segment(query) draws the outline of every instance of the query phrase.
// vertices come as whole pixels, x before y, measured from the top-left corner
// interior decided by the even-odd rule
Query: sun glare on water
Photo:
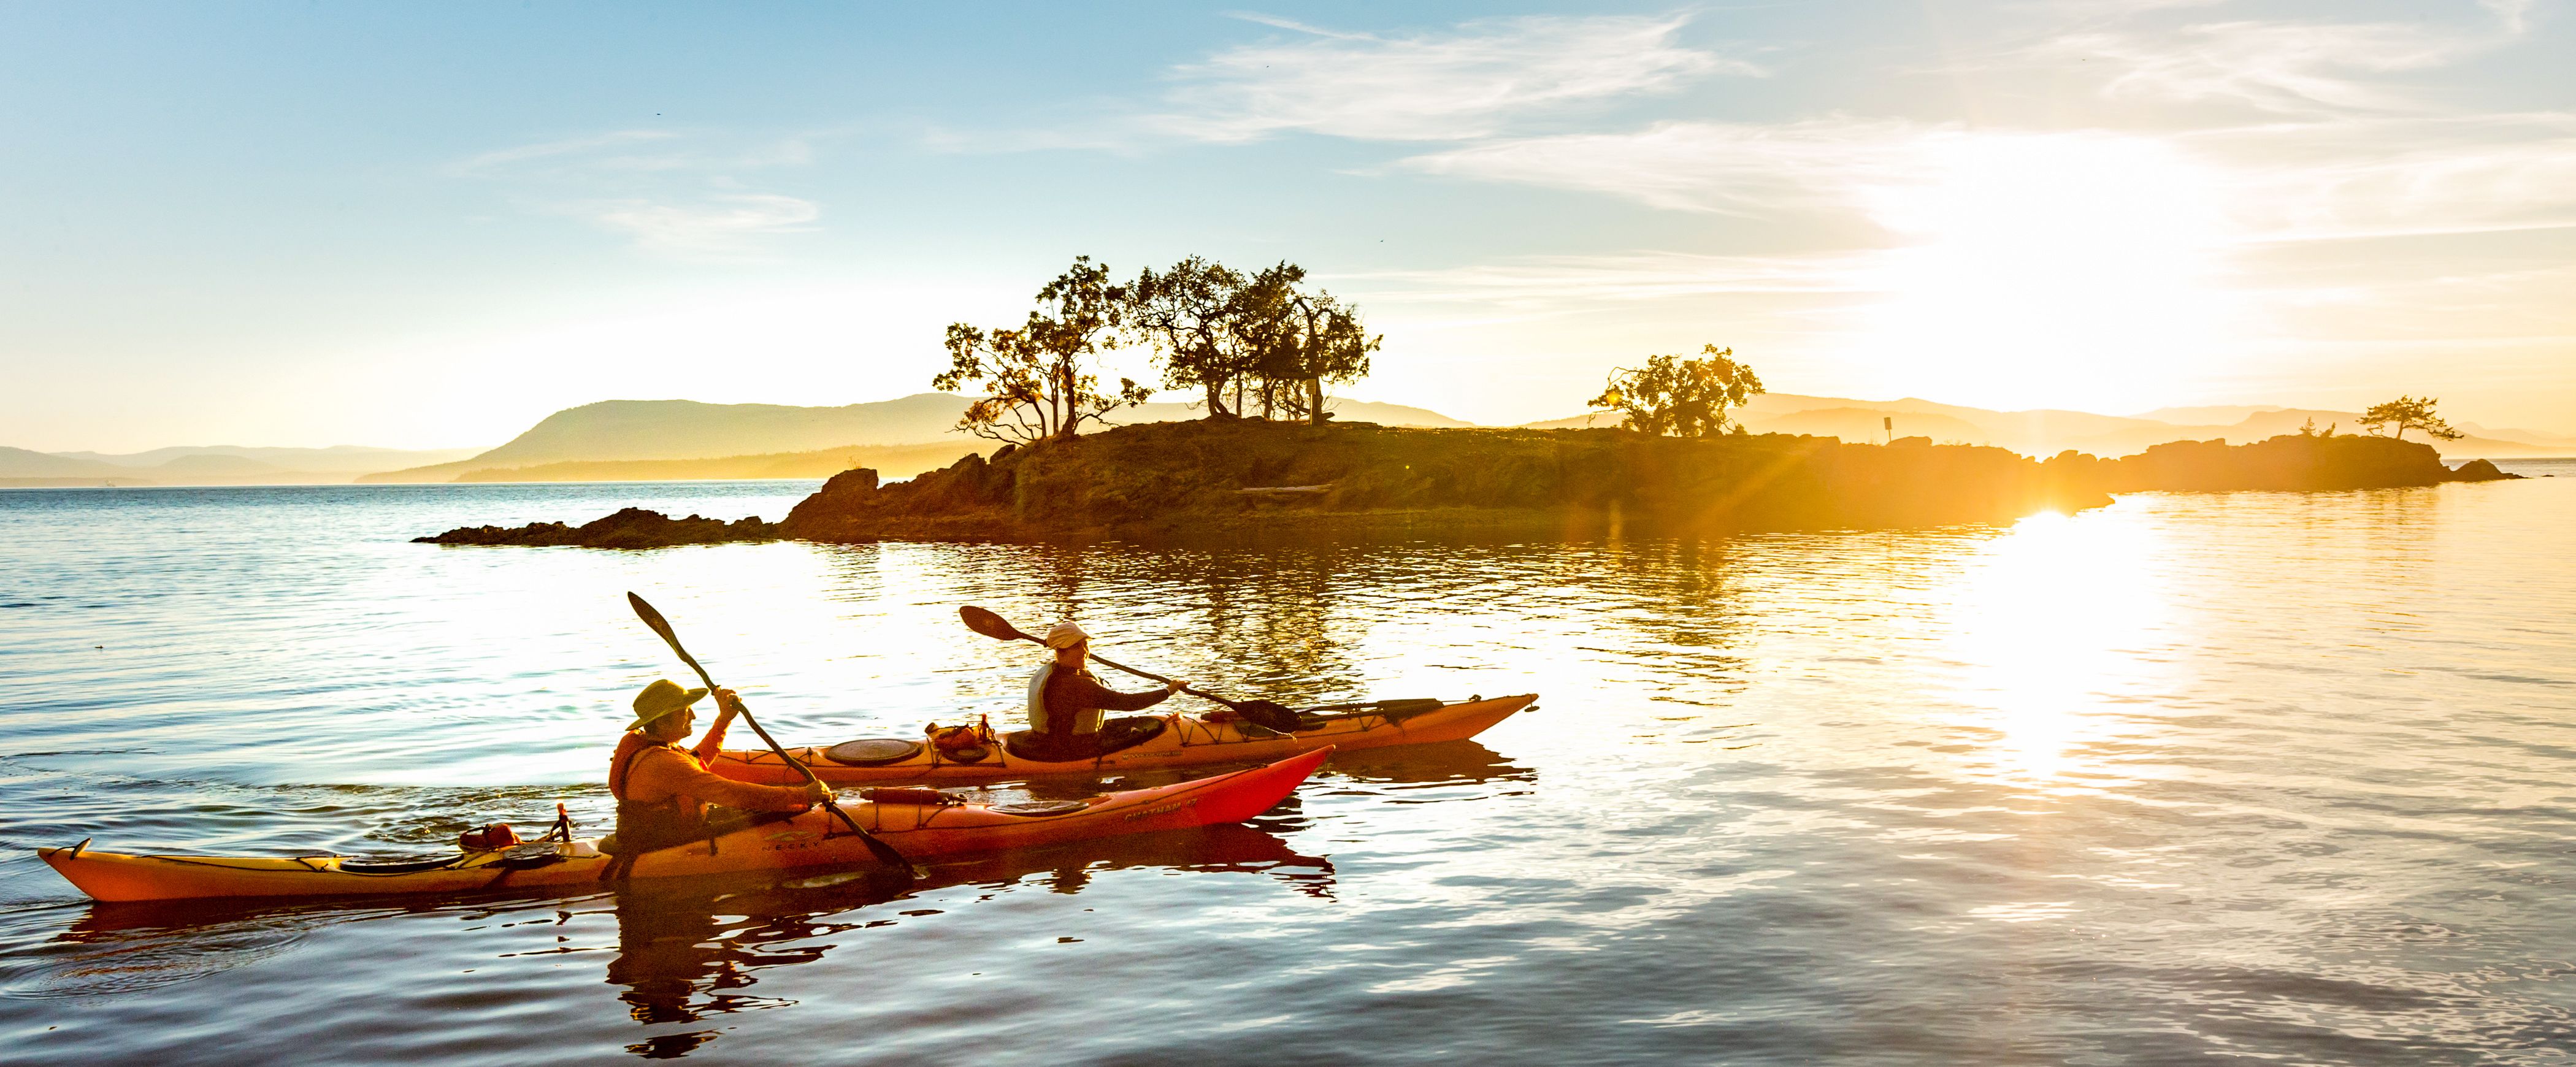
[[[1860,352],[1882,363],[1893,393],[1971,398],[1968,402],[1998,408],[2065,407],[2120,411],[2151,407],[2165,384],[2189,376],[2190,364],[2211,359],[2230,333],[2229,301],[2220,285],[2223,215],[2211,176],[2165,143],[2145,138],[2101,134],[2009,135],[1961,134],[1926,143],[1923,174],[1876,187],[1870,195],[1872,217],[1908,243],[1882,257],[1867,284],[1888,296],[1862,313]]]
[[[1957,723],[1985,739],[1973,760],[1998,777],[2059,788],[2104,788],[2125,774],[2087,755],[2088,747],[2116,740],[2135,741],[2141,717],[2129,714],[2157,661],[2141,653],[2169,614],[2149,564],[2159,548],[2154,532],[2117,514],[2096,512],[2077,517],[2046,513],[2023,519],[2010,533],[1985,545],[1946,592],[1944,656],[1959,667],[1954,697],[1965,708]]]

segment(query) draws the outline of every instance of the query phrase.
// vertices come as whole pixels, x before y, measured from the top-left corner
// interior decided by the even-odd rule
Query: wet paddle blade
[[[982,635],[1003,640],[1038,640],[1018,630],[995,612],[976,606],[960,606],[959,611],[962,619],[969,628]]]
[[[633,610],[646,625],[660,636],[681,660],[693,669],[710,689],[714,688],[714,683],[706,670],[685,650],[671,625],[660,612],[638,595],[631,591],[627,595]]]

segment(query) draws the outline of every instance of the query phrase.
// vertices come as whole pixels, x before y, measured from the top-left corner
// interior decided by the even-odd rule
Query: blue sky
[[[2237,401],[2352,407],[2402,392],[2439,394],[2456,419],[2576,433],[2576,34],[2563,3],[1917,2],[1551,8],[1365,4],[1274,7],[471,5],[0,5],[0,339],[9,445],[119,451],[173,444],[464,446],[496,443],[556,408],[618,396],[837,405],[926,389],[946,321],[1011,322],[1036,286],[1080,253],[1131,271],[1198,253],[1241,264],[1299,261],[1387,334],[1377,376],[1349,392],[1499,424],[1575,413],[1611,366],[1710,342],[1734,346],[1779,391],[2117,411]]]

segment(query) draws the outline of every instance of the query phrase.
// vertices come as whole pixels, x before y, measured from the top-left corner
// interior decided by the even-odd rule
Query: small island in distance
[[[417,539],[426,543],[627,548],[785,538],[825,541],[1235,537],[1263,532],[1375,535],[1483,530],[1579,536],[1624,528],[1679,533],[1922,526],[2009,521],[2039,511],[2071,512],[2110,503],[2112,493],[2157,490],[2314,490],[2412,486],[2512,478],[2481,459],[2450,470],[2427,444],[2366,435],[2284,435],[2256,443],[2174,442],[2114,460],[2069,451],[2042,461],[1988,446],[1938,445],[1921,436],[1874,445],[1779,433],[1667,438],[1623,429],[1421,429],[1335,421],[1314,425],[1250,419],[1207,419],[1181,423],[1146,423],[966,455],[945,468],[889,485],[868,467],[838,473],[780,522],[671,517],[631,508],[582,526],[467,527]]]

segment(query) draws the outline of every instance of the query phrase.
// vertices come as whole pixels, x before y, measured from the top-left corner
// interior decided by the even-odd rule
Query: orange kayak
[[[924,742],[890,737],[788,750],[823,780],[836,786],[904,783],[967,784],[1057,776],[1088,776],[1225,763],[1269,761],[1323,748],[1346,750],[1467,739],[1534,703],[1538,696],[1530,694],[1443,704],[1436,700],[1390,701],[1303,714],[1310,727],[1289,735],[1246,723],[1183,713],[1161,715],[1162,731],[1142,742],[1093,759],[1064,762],[1025,759],[996,744],[985,750],[981,759],[965,763]],[[803,777],[768,750],[724,750],[707,765],[713,773],[741,781],[778,785],[801,784]]]
[[[465,852],[446,859],[379,864],[338,856],[272,857],[146,856],[90,851],[83,845],[40,849],[39,856],[83,892],[102,902],[205,898],[449,893],[592,884],[608,876],[611,858],[599,855],[588,840]],[[1329,747],[1256,768],[1154,788],[1114,792],[1085,801],[1006,805],[865,801],[842,805],[853,819],[914,862],[1043,846],[1092,838],[1238,822],[1259,815],[1290,795],[1330,754]],[[864,844],[820,809],[724,834],[711,842],[677,846],[640,855],[626,877],[649,878],[875,864]]]

